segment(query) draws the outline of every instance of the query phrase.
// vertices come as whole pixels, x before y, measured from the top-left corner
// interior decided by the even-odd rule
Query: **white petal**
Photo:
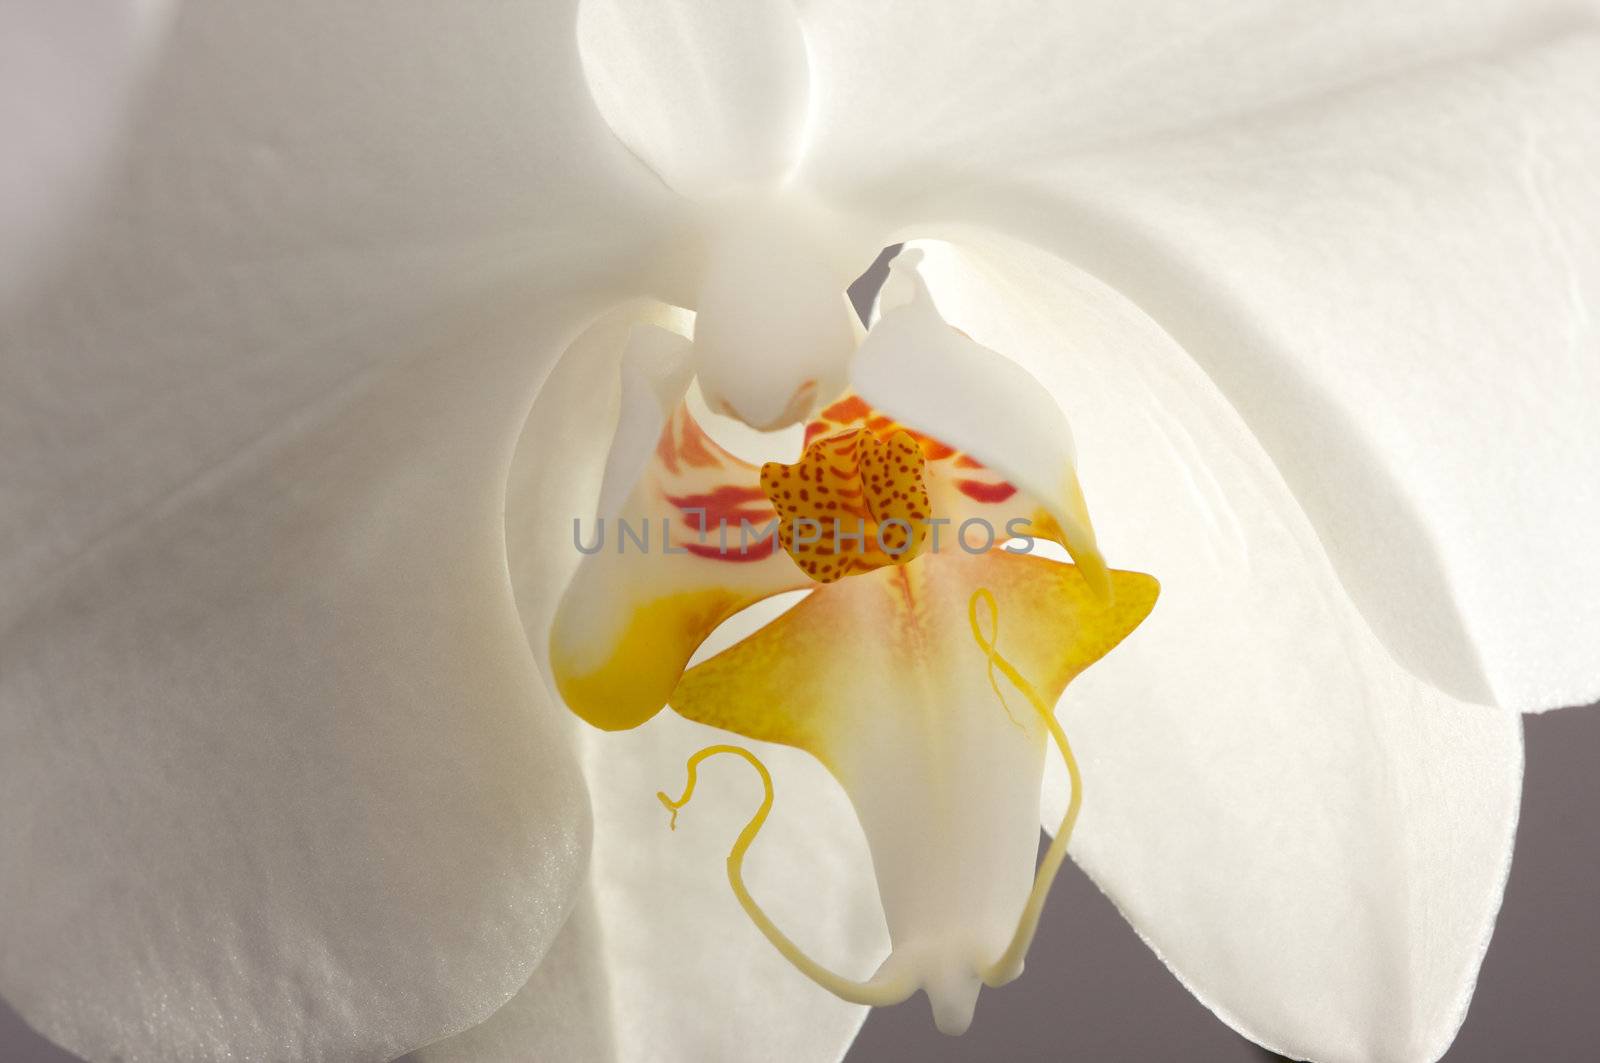
[[[1182,343],[1261,439],[1316,527],[1346,587],[1376,632],[1410,670],[1456,696],[1530,710],[1589,703],[1600,695],[1600,560],[1591,531],[1600,518],[1600,421],[1593,413],[1600,401],[1600,217],[1591,188],[1600,152],[1600,41],[1590,36],[1440,69],[1199,136],[1121,151],[996,195],[993,222],[1083,264],[1136,301]]]
[[[1204,127],[1245,114],[1266,113],[1297,100],[1329,96],[1364,81],[1385,79],[1400,71],[1539,39],[1584,21],[1586,4],[1555,0],[1353,0],[1330,8],[1268,0],[1233,0],[1199,9],[1183,0],[1082,0],[1058,4],[1010,0],[974,4],[933,0],[899,0],[865,5],[849,0],[811,0],[802,9],[814,81],[813,134],[801,174],[832,199],[869,203],[905,221],[927,221],[926,199],[978,178],[989,185],[1035,162],[1080,156],[1092,150]]]
[[[86,0],[65,4],[42,0],[0,0],[0,195],[0,307],[16,297],[61,255],[57,244],[71,236],[72,224],[99,186],[139,79],[158,45],[171,4],[166,0]]]
[[[647,237],[650,175],[628,157],[592,110],[579,73],[570,11],[528,5],[394,5],[384,13],[276,3],[189,6],[152,83],[129,177],[56,294],[4,334],[0,389],[0,849],[0,990],[36,1028],[90,1059],[271,1058],[383,1059],[481,1020],[523,984],[565,916],[581,870],[589,823],[579,775],[526,645],[504,573],[504,474],[535,387],[633,236]],[[581,303],[558,291],[593,285]]]
[[[595,816],[590,882],[609,981],[615,1058],[628,1061],[742,1058],[757,1044],[761,1055],[802,1061],[839,1059],[866,1013],[820,990],[778,955],[743,914],[725,879],[725,857],[759,800],[759,786],[732,765],[708,764],[701,794],[673,832],[655,792],[680,788],[688,755],[728,736],[664,712],[634,730],[602,734],[577,723]],[[582,558],[571,542],[571,514],[593,513],[620,404],[616,386],[595,387],[595,377],[615,379],[631,320],[662,322],[662,307],[624,308],[589,334],[578,357],[565,358],[542,388],[513,465],[506,519],[508,557],[530,644],[543,659],[560,595]],[[866,974],[888,949],[867,851],[847,799],[819,764],[795,750],[759,744],[758,751],[775,774],[778,803],[750,858],[750,886],[776,919],[809,949],[854,973]]]
[[[1265,442],[1313,520],[1361,611],[1406,666],[1452,695],[1532,710],[1592,702],[1600,693],[1592,647],[1600,637],[1600,557],[1585,541],[1600,512],[1593,468],[1600,451],[1600,361],[1593,357],[1600,243],[1589,184],[1600,148],[1597,46],[1574,31],[1579,16],[1539,4],[1345,5],[1331,18],[1280,5],[1239,5],[1201,25],[1156,4],[1135,48],[1111,47],[1107,21],[1074,6],[1064,25],[1029,25],[1036,52],[1057,65],[1050,93],[1017,95],[1010,107],[953,75],[950,65],[971,46],[965,35],[1022,33],[1011,24],[951,27],[917,9],[924,31],[909,38],[918,70],[863,74],[855,50],[886,35],[852,23],[847,46],[821,12],[808,26],[816,61],[840,97],[822,111],[875,115],[871,131],[907,135],[873,105],[888,83],[958,82],[960,96],[913,93],[943,157],[920,168],[891,141],[875,157],[894,157],[894,168],[845,174],[833,188],[902,220],[967,218],[1052,247],[1124,290],[1180,338]],[[1019,155],[1070,162],[1043,178],[1019,176]],[[849,122],[818,122],[850,154]],[[982,125],[950,113],[983,106]]]
[[[479,317],[471,326],[435,327],[408,373],[358,388],[229,466],[223,478],[162,501],[134,530],[103,541],[38,590],[5,631],[0,689],[4,798],[0,803],[0,892],[7,948],[0,960],[0,990],[37,1029],[89,1059],[148,1060],[223,1055],[382,1060],[482,1019],[522,984],[562,921],[582,868],[588,823],[580,776],[526,648],[504,572],[501,518],[505,462],[537,370],[537,322]],[[416,344],[414,319],[375,340]]]
[[[687,196],[703,198],[746,185],[775,185],[789,172],[802,150],[808,112],[810,75],[804,37],[792,3],[780,0],[583,0],[579,8],[578,37],[584,69],[597,106],[620,138],[670,186]]]
[[[527,1063],[534,1060],[572,1061],[576,1063],[608,1063],[618,1059],[612,1037],[611,995],[595,905],[587,888],[529,980],[515,996],[482,1024],[412,1053],[395,1063]]]
[[[1146,625],[1076,683],[1058,712],[1081,757],[1085,797],[1073,853],[1186,985],[1240,1032],[1282,1052],[1322,1060],[1432,1060],[1445,1050],[1460,1023],[1496,915],[1510,857],[1521,778],[1520,720],[1508,711],[1452,702],[1398,667],[1350,605],[1304,514],[1245,425],[1179,347],[1138,309],[1074,268],[1007,240],[965,261],[936,244],[923,270],[945,316],[986,345],[1012,353],[1055,392],[1077,429],[1085,486],[1096,503],[1103,545],[1113,564],[1138,566],[1162,579],[1163,596]],[[1059,790],[1044,819],[1059,815]]]
[[[573,13],[556,5],[468,4],[447,10],[416,0],[387,11],[384,18],[305,2],[187,6],[146,95],[127,179],[114,189],[102,225],[70,266],[56,299],[0,332],[5,380],[0,390],[0,464],[7,504],[0,530],[0,611],[16,603],[30,583],[146,508],[275,430],[297,411],[408,355],[403,346],[377,351],[349,338],[393,320],[398,308],[426,306],[494,288],[522,301],[551,289],[579,290],[643,241],[659,239],[671,199],[615,140],[590,105],[571,42]]]

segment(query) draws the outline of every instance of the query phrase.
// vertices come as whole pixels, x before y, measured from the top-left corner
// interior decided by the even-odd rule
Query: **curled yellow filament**
[[[974,639],[988,658],[991,683],[1009,717],[1010,711],[992,673],[997,668],[1031,704],[1056,743],[1067,768],[1071,785],[1069,804],[1056,834],[1036,874],[1035,881],[1010,943],[998,959],[980,972],[985,984],[994,987],[1007,984],[1021,974],[1025,957],[1035,935],[1048,893],[1066,855],[1069,840],[1081,806],[1082,782],[1077,762],[1064,733],[1048,704],[1020,672],[1000,654],[995,644],[998,637],[998,608],[993,595],[987,588],[979,588],[969,598],[969,620]],[[992,636],[986,637],[979,621],[979,602],[987,606]]]
[[[1012,714],[994,674],[998,670],[1030,703],[1052,737],[1066,765],[1071,784],[1070,804],[1036,874],[1034,883],[1008,946],[993,963],[977,972],[987,986],[995,987],[1007,984],[1021,974],[1025,956],[1035,936],[1047,896],[1062,863],[1082,803],[1082,782],[1078,764],[1064,733],[1049,706],[1035,688],[997,649],[999,611],[992,592],[981,587],[969,598],[969,620],[974,639],[988,659],[990,683],[1012,723],[1021,726]],[[905,975],[886,977],[882,973],[865,982],[846,978],[813,960],[776,926],[746,888],[742,873],[743,859],[765,823],[774,802],[772,776],[760,759],[744,747],[719,743],[699,750],[688,759],[686,787],[677,800],[660,791],[656,796],[671,815],[670,827],[675,830],[678,813],[694,796],[701,762],[724,753],[742,758],[759,774],[764,791],[761,803],[736,840],[726,861],[729,884],[747,916],[781,955],[816,984],[844,1000],[868,1006],[888,1006],[905,1000],[919,987]],[[979,618],[980,603],[987,607],[991,634],[986,636]]]
[[[671,826],[675,830],[677,814],[693,797],[699,764],[713,755],[730,754],[742,758],[758,772],[764,788],[762,803],[738,837],[727,859],[727,872],[730,885],[748,917],[784,958],[818,985],[846,1001],[869,1006],[885,1006],[899,1003],[915,992],[916,986],[905,978],[884,978],[880,976],[865,982],[849,979],[830,970],[813,960],[778,928],[754,899],[743,882],[742,866],[745,855],[765,822],[773,804],[773,784],[768,768],[752,753],[743,747],[721,744],[706,747],[692,755],[687,762],[687,781],[683,794],[675,801],[662,791],[656,796],[672,815]]]

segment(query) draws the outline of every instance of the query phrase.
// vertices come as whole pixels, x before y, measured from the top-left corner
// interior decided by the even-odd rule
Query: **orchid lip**
[[[967,608],[971,637],[987,662],[989,685],[1009,727],[1017,731],[1009,740],[1036,747],[1040,730],[1047,731],[1065,763],[1072,789],[1069,804],[1023,904],[1002,904],[981,921],[982,931],[975,934],[968,923],[939,921],[929,928],[914,914],[910,924],[883,894],[895,947],[874,976],[863,982],[841,976],[810,957],[773,923],[743,882],[742,863],[774,803],[772,776],[754,753],[740,746],[718,745],[701,750],[689,759],[687,783],[681,796],[675,799],[662,792],[657,797],[671,814],[670,827],[676,828],[678,814],[695,793],[698,764],[711,755],[739,755],[759,773],[764,791],[762,803],[736,841],[728,859],[728,880],[747,915],[774,947],[801,972],[832,994],[854,1003],[881,1007],[901,1002],[919,989],[927,995],[940,1031],[958,1035],[969,1027],[981,986],[1003,986],[1020,975],[1051,885],[1063,861],[1082,802],[1082,780],[1075,756],[1046,699],[997,647],[1000,616],[993,591],[984,586],[972,591]],[[1030,727],[1012,715],[1000,682],[1001,677],[1035,710]],[[926,907],[925,866],[911,871],[922,897],[910,897],[914,910]],[[1032,828],[1038,788],[1035,773],[1034,800],[1023,807],[1025,822]],[[994,916],[1014,908],[1013,923],[996,923]],[[902,944],[895,930],[910,929],[910,944]],[[675,695],[675,707],[693,699],[692,691],[684,699]],[[871,812],[858,805],[871,831]]]
[[[630,340],[631,408],[643,412],[619,439],[602,490],[611,517],[661,531],[658,551],[587,548],[557,612],[549,655],[557,686],[571,709],[602,730],[636,727],[666,703],[680,716],[739,737],[794,746],[816,757],[848,795],[867,840],[893,950],[871,979],[848,978],[802,952],[769,918],[743,882],[742,863],[774,802],[774,780],[752,750],[725,741],[693,755],[681,796],[659,795],[674,820],[695,793],[698,764],[709,756],[738,755],[761,776],[766,796],[728,856],[729,884],[752,923],[787,960],[823,988],[848,1001],[883,1006],[925,992],[940,1030],[959,1032],[969,1025],[980,989],[1016,978],[1079,812],[1082,779],[1052,707],[1072,678],[1133,630],[1152,609],[1158,588],[1146,575],[1109,571],[1099,559],[1072,467],[1073,449],[1061,414],[1021,370],[952,329],[935,313],[909,262],[896,272],[904,291],[850,358],[849,373],[875,395],[844,390],[841,370],[803,361],[784,374],[724,356],[755,341],[778,294],[804,317],[809,304],[780,282],[793,275],[734,269],[709,282],[691,345],[643,331]],[[798,460],[750,465],[709,438],[685,404],[690,362],[710,408],[787,416],[833,396],[807,423]],[[743,640],[689,668],[696,647],[725,619],[766,597],[810,586],[812,594]],[[1036,869],[1038,809],[1046,752],[1053,744],[1066,765],[1074,796],[1047,855]],[[1017,535],[1056,539],[1078,558],[1073,566],[1007,547]],[[939,523],[959,525],[962,537],[939,548]],[[963,536],[975,521],[990,525],[977,550]],[[771,528],[752,543],[745,527]]]

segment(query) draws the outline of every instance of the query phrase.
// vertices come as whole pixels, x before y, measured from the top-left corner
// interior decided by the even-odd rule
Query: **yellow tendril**
[[[1071,785],[1071,794],[1067,810],[1039,868],[1030,894],[1008,947],[994,963],[980,972],[985,984],[994,987],[1007,984],[1021,974],[1025,957],[1035,935],[1046,898],[1066,854],[1068,843],[1081,805],[1082,781],[1077,763],[1064,733],[1050,707],[1020,672],[1000,654],[995,644],[998,636],[998,608],[993,595],[987,588],[979,588],[969,598],[969,619],[974,639],[988,658],[991,682],[1003,707],[1006,703],[992,674],[996,667],[1032,705],[1054,740],[1066,765]],[[994,637],[986,638],[979,623],[978,608],[980,600],[987,605]]]
[[[845,978],[811,959],[776,926],[752,897],[743,882],[742,865],[744,857],[763,825],[772,807],[774,791],[770,772],[755,755],[743,747],[721,744],[707,747],[693,754],[687,762],[687,781],[683,794],[674,801],[663,791],[656,796],[672,815],[670,828],[675,829],[677,814],[692,798],[697,782],[698,765],[716,754],[731,754],[742,758],[758,772],[764,788],[764,796],[759,808],[739,835],[727,859],[728,880],[745,913],[779,953],[800,971],[824,989],[849,1002],[870,1006],[887,1006],[906,1000],[917,987],[903,978],[885,979],[878,977],[866,982]]]
[[[989,683],[1008,719],[1014,726],[1026,733],[1026,729],[1013,713],[999,685],[996,675],[998,654],[992,651],[992,645],[998,641],[998,612],[992,597],[986,589],[980,589],[974,593],[973,597],[969,602],[969,619],[975,619],[972,609],[979,595],[989,595],[993,633],[987,645],[978,633],[975,625],[974,632],[980,644],[987,651],[987,675]]]

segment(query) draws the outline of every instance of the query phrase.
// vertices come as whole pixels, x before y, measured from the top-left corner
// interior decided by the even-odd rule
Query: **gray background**
[[[1600,1059],[1600,843],[1600,791],[1594,772],[1600,761],[1600,705],[1526,718],[1527,771],[1516,853],[1503,908],[1469,1016],[1445,1063],[1585,1063]],[[1023,977],[1003,989],[983,992],[972,1028],[959,1039],[936,1032],[924,997],[871,1013],[846,1063],[1020,1063],[1172,1060],[1256,1063],[1277,1058],[1233,1034],[1179,985],[1096,888],[1069,861],[1056,881]],[[76,1059],[40,1038],[0,1001],[0,1060],[4,1063],[71,1063]],[[871,303],[892,249],[850,291],[859,308]]]

